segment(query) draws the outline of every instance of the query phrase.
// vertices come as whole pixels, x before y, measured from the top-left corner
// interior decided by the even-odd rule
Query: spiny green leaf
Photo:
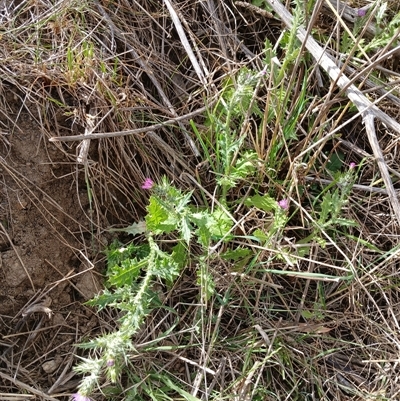
[[[206,248],[209,244],[211,240],[211,235],[210,231],[207,226],[207,221],[209,217],[208,213],[204,211],[203,212],[199,212],[191,214],[191,221],[195,224],[196,224],[198,228],[194,231],[198,239],[198,242]]]
[[[188,253],[186,247],[181,243],[183,242],[179,242],[176,246],[172,248],[172,255],[171,255],[174,261],[179,267],[179,269],[181,269],[186,265],[187,261]]]
[[[319,223],[322,224],[326,223],[328,220],[334,206],[334,200],[338,201],[337,200],[338,195],[336,190],[332,196],[332,192],[328,192],[325,194],[321,203],[321,210],[319,219]],[[336,191],[336,196],[335,194]]]
[[[252,0],[251,3],[252,4],[258,7],[259,7],[263,6],[266,1],[264,0]]]
[[[197,271],[197,283],[201,289],[202,302],[207,303],[215,293],[215,283],[213,278],[204,259],[205,258],[200,258],[199,263],[199,267]]]
[[[150,376],[156,380],[163,382],[167,387],[168,387],[172,390],[178,393],[184,400],[189,401],[200,401],[200,399],[192,395],[177,385],[165,374],[153,374]]]
[[[180,272],[180,266],[174,259],[171,255],[160,251],[160,252],[157,256],[153,273],[161,278],[166,280],[168,285],[173,284],[174,280],[179,276]]]
[[[138,260],[136,259],[126,259],[122,261],[120,265],[116,265],[108,272],[109,276],[108,281],[110,285],[118,287],[131,284],[137,279],[142,269],[144,269],[147,265],[147,259]]]
[[[92,306],[97,306],[100,311],[109,305],[117,303],[116,302],[121,300],[121,294],[113,292],[110,292],[108,289],[104,290],[102,294],[97,294],[93,299],[86,302],[87,305]]]
[[[326,165],[326,168],[332,172],[335,173],[341,170],[343,165],[344,156],[343,152],[338,151],[338,152],[332,154],[329,159]]]
[[[187,244],[189,245],[192,233],[192,228],[188,217],[184,215],[181,221],[180,228],[182,237],[186,243]]]
[[[124,260],[128,258],[137,257],[140,259],[148,254],[149,250],[148,245],[142,245],[138,246],[130,244],[124,246],[120,243],[118,241],[114,241],[108,248],[105,252],[107,257],[107,266],[110,270],[114,265],[118,265]]]
[[[286,227],[287,221],[288,221],[288,217],[285,212],[281,209],[280,211],[279,208],[275,214],[273,224],[273,230],[275,231],[280,230]]]
[[[225,236],[230,230],[232,226],[232,221],[220,207],[214,210],[212,214],[205,212],[200,212],[192,214],[191,219],[198,227],[195,233],[198,238],[198,242],[204,246],[208,246],[211,240],[215,239],[219,239]]]
[[[143,221],[139,221],[138,223],[134,223],[131,225],[127,227],[120,229],[110,229],[110,231],[115,232],[125,232],[132,235],[142,234],[142,233],[146,232],[146,223]]]
[[[367,248],[373,251],[378,253],[382,254],[385,253],[373,244],[368,241],[364,240],[361,238],[351,235],[348,234],[347,237],[355,241],[356,242],[358,242]]]
[[[257,159],[258,157],[256,153],[252,151],[247,151],[238,159],[235,165],[231,170],[228,178],[236,184],[237,181],[242,180],[255,173]]]
[[[265,243],[269,238],[265,232],[260,229],[256,229],[252,234],[260,243]]]
[[[186,194],[180,196],[175,202],[176,208],[176,212],[179,213],[185,210],[185,209],[189,203],[192,196],[193,191],[191,191]]]
[[[264,211],[269,212],[276,210],[278,206],[276,200],[271,197],[267,194],[266,194],[262,196],[257,194],[252,197],[248,198],[244,202],[246,206],[252,207],[253,206],[258,208]]]
[[[216,208],[208,218],[206,223],[211,235],[220,238],[224,236],[229,232],[232,227],[232,222],[229,216],[220,208]]]
[[[148,230],[154,232],[155,234],[170,233],[176,229],[177,222],[173,218],[167,211],[157,198],[152,196],[150,199],[147,209],[148,214],[147,214],[145,219]]]
[[[352,220],[343,218],[337,218],[333,221],[337,224],[341,226],[354,227],[358,226],[358,223]]]

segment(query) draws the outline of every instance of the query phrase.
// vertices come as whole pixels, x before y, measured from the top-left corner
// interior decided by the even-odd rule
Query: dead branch
[[[169,125],[172,125],[178,122],[190,119],[195,116],[200,114],[209,109],[216,101],[211,101],[210,104],[192,112],[173,119],[168,120],[162,123],[161,123],[146,127],[129,130],[113,132],[103,133],[98,133],[78,135],[67,136],[53,137],[49,138],[49,142],[55,142],[59,141],[64,142],[85,140],[92,139],[97,139],[118,137],[122,136],[131,135],[141,135],[145,133],[159,129]]]

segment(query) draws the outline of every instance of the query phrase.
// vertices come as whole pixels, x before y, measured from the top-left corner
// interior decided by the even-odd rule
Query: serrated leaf
[[[296,250],[298,256],[303,257],[309,256],[311,250],[311,246],[303,245],[299,247]]]
[[[172,255],[159,251],[157,254],[157,260],[153,263],[155,263],[153,273],[157,275],[162,279],[166,280],[168,285],[173,285],[174,281],[179,275],[181,270],[179,264],[173,259]]]
[[[367,248],[373,251],[381,254],[385,253],[373,244],[367,241],[355,236],[347,234],[347,237],[355,241],[360,243]]]
[[[324,197],[321,203],[321,210],[319,220],[319,222],[323,224],[327,221],[328,221],[330,213],[331,213],[333,204],[333,200],[332,196],[330,192],[327,192],[324,196]]]
[[[278,210],[276,214],[275,215],[274,222],[273,226],[274,230],[278,230],[282,229],[286,226],[288,219],[287,215],[285,214],[283,210]]]
[[[179,269],[181,269],[186,265],[188,253],[186,248],[181,241],[176,246],[172,248],[172,255],[171,255],[175,263],[177,263],[179,267]]]
[[[165,385],[179,394],[184,400],[189,401],[200,401],[200,399],[194,396],[187,392],[170,380],[170,378],[164,374],[153,374],[150,376],[155,378],[154,379],[159,381],[164,382]]]
[[[218,178],[217,177],[216,183],[217,181],[218,186],[223,187],[229,190],[230,189],[235,188],[237,184],[237,180],[236,177],[230,175],[228,176],[222,176]]]
[[[191,217],[192,222],[196,224],[198,228],[195,232],[198,238],[198,242],[204,246],[208,246],[212,239],[219,239],[225,236],[230,230],[232,226],[232,221],[222,209],[219,208],[214,210],[212,214],[207,213],[203,212],[193,214]]]
[[[209,246],[211,239],[211,234],[209,230],[206,225],[202,225],[198,227],[198,228],[195,232],[196,235],[198,240],[198,243],[205,247]]]
[[[203,267],[197,270],[197,283],[200,287],[201,288],[202,300],[204,303],[207,303],[215,293],[215,284],[214,280],[212,276],[205,267]]]
[[[344,156],[343,152],[338,151],[338,152],[332,154],[326,164],[326,168],[332,172],[335,173],[341,171],[343,164]]]
[[[114,241],[108,248],[105,252],[107,257],[107,266],[109,270],[115,265],[117,265],[125,259],[130,258],[136,256],[140,259],[142,258],[138,256],[138,251],[142,251],[143,245],[139,246],[134,246],[136,245],[130,244],[123,246],[119,241]]]
[[[253,236],[258,239],[260,243],[262,243],[266,242],[269,238],[266,233],[259,229],[257,229],[252,233],[252,237]]]
[[[341,218],[337,218],[336,220],[335,218],[335,223],[341,225],[341,226],[354,227],[358,226],[357,222],[354,221],[349,219]]]
[[[252,0],[251,4],[256,5],[254,6],[260,7],[264,5],[265,0]]]
[[[187,206],[192,196],[193,191],[191,191],[187,193],[179,196],[178,201],[176,204],[176,212],[178,213],[184,210]]]
[[[103,290],[105,291],[101,294],[96,295],[93,299],[86,302],[85,304],[91,306],[96,306],[101,310],[108,306],[109,305],[115,303],[115,302],[120,300],[121,298],[120,294],[116,293],[112,293],[107,290]]]
[[[193,213],[191,216],[191,220],[193,224],[197,225],[197,229],[195,233],[198,239],[198,242],[205,247],[209,246],[208,245],[211,240],[211,234],[209,228],[207,227],[207,223],[209,216],[210,215],[205,212],[196,212],[198,213]]]
[[[114,232],[116,231],[125,232],[129,234],[134,235],[141,234],[146,232],[146,225],[145,221],[139,221],[138,223],[134,223],[131,225],[127,227],[120,229],[113,229],[109,230]]]
[[[209,230],[211,235],[219,238],[225,236],[230,230],[232,226],[232,222],[228,215],[220,208],[216,208],[211,215],[207,215],[206,224]]]
[[[112,306],[123,311],[126,301],[132,299],[138,288],[136,284],[126,286],[118,287],[113,290],[113,292],[107,289],[104,290],[103,293],[96,296],[91,300],[87,302],[88,305],[93,306],[98,306],[100,310],[108,306]]]
[[[169,233],[175,230],[177,222],[174,221],[156,197],[150,197],[150,201],[147,207],[148,214],[147,214],[145,219],[146,221],[147,229],[157,234]]]
[[[249,176],[253,174],[255,170],[255,164],[257,160],[257,153],[250,151],[244,153],[244,155],[238,159],[235,165],[231,170],[229,175],[227,178],[230,189],[236,185],[237,181],[242,180]],[[217,182],[221,185],[224,184],[221,182]]]
[[[301,314],[304,319],[310,319],[314,317],[314,313],[310,311],[306,310],[302,310]]]
[[[120,265],[117,265],[110,269],[109,276],[108,280],[109,284],[117,287],[121,287],[125,285],[129,285],[136,280],[139,275],[141,270],[147,266],[147,259],[143,259],[139,261],[135,258],[136,259],[127,259],[122,261]]]
[[[189,245],[191,237],[192,231],[192,229],[189,221],[187,217],[186,216],[182,218],[181,223],[181,231],[182,237],[187,244]]]
[[[245,205],[251,207],[253,206],[258,208],[264,211],[269,212],[276,210],[278,206],[276,200],[271,197],[267,194],[266,194],[262,196],[260,195],[256,195],[245,200]]]

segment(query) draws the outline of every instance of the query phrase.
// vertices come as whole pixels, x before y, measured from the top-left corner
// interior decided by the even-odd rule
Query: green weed
[[[119,327],[80,346],[93,351],[96,357],[85,359],[74,369],[85,376],[79,387],[79,395],[86,398],[105,381],[112,384],[103,391],[117,391],[122,375],[128,380],[127,399],[173,400],[177,397],[191,401],[199,400],[196,396],[189,393],[171,373],[149,369],[144,375],[136,371],[130,359],[144,350],[138,351],[133,342],[148,316],[166,308],[155,284],[160,283],[170,292],[187,270],[195,271],[198,310],[192,328],[210,355],[222,345],[237,351],[243,346],[240,335],[227,342],[220,335],[221,315],[212,308],[222,311],[237,303],[251,317],[254,300],[250,292],[243,300],[235,294],[236,288],[232,282],[220,293],[212,266],[226,264],[229,275],[245,278],[257,284],[262,276],[293,277],[297,279],[335,281],[348,280],[353,277],[350,267],[343,268],[344,275],[333,275],[325,271],[306,272],[286,268],[298,264],[311,252],[316,243],[325,248],[325,237],[344,235],[341,231],[355,226],[353,220],[343,217],[356,175],[355,165],[342,172],[343,162],[339,160],[332,184],[313,193],[309,211],[308,226],[288,244],[285,235],[293,220],[301,221],[299,205],[285,194],[290,188],[281,188],[281,197],[276,195],[279,185],[278,174],[284,164],[290,161],[287,151],[288,146],[297,140],[297,123],[309,105],[306,89],[307,73],[303,76],[302,89],[293,97],[296,85],[294,79],[286,80],[288,71],[301,61],[294,29],[286,35],[281,44],[287,55],[281,65],[275,64],[276,51],[267,40],[263,71],[255,72],[243,67],[234,77],[226,78],[219,102],[207,113],[205,130],[199,130],[192,120],[192,129],[215,178],[215,189],[213,197],[207,191],[200,193],[205,205],[195,204],[194,191],[181,191],[165,177],[155,184],[149,177],[141,188],[150,194],[145,219],[124,229],[126,233],[146,239],[140,243],[112,244],[106,252],[108,263],[106,289],[88,304],[101,310],[108,307],[119,312]],[[243,372],[238,381],[225,391],[233,396],[252,392],[254,399],[261,399],[271,392],[263,386],[241,389],[249,376],[268,377],[271,368],[286,380],[289,372],[295,372],[298,362],[294,361],[288,345],[281,339],[272,341],[267,351],[252,339],[243,362]],[[326,307],[324,289],[318,286],[318,297],[313,307],[307,306],[298,314],[304,319],[323,321]],[[243,213],[260,215],[255,228],[241,229],[235,211],[240,209]],[[264,82],[269,82],[268,102],[263,112],[257,94]],[[259,124],[252,138],[253,148],[249,148],[249,133],[244,129],[250,118]],[[250,183],[246,196],[238,195],[232,191],[244,183]],[[266,175],[265,170],[274,172],[275,180],[265,185]],[[291,378],[292,389],[302,383],[302,378],[296,376]],[[267,128],[273,121],[276,125],[271,135],[267,133]],[[303,399],[300,390],[291,399]],[[216,391],[213,400],[222,399]],[[153,349],[166,349],[155,344]],[[301,24],[300,13],[295,22]],[[201,360],[207,365],[207,356]]]

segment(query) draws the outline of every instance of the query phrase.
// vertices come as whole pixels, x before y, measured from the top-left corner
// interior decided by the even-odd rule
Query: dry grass
[[[284,77],[296,100],[308,67],[307,96],[312,99],[295,124],[298,141],[288,141],[278,155],[279,171],[263,171],[251,186],[281,197],[288,195],[299,212],[288,224],[276,249],[254,249],[258,262],[237,268],[234,263],[218,259],[210,261],[218,296],[204,309],[198,302],[194,274],[195,266],[190,266],[172,290],[165,294],[164,304],[170,308],[157,311],[134,341],[138,350],[131,360],[131,374],[138,383],[149,373],[169,372],[181,387],[202,399],[255,400],[333,400],[400,399],[399,374],[400,326],[399,223],[393,216],[391,205],[360,116],[351,120],[357,112],[313,61],[308,57],[305,63],[295,63]],[[223,87],[224,78],[232,76],[243,66],[261,71],[265,37],[275,44],[284,27],[279,21],[242,5],[216,1],[175,1],[171,4],[181,23],[192,55],[179,36],[166,3],[157,1],[60,1],[55,3],[45,0],[10,3],[2,14],[0,59],[2,120],[6,124],[10,100],[6,92],[11,87],[20,98],[21,110],[27,111],[42,130],[41,147],[55,146],[64,156],[80,184],[86,183],[92,197],[92,234],[103,244],[103,234],[111,227],[123,227],[142,218],[148,198],[139,187],[147,176],[156,181],[165,174],[181,189],[194,189],[197,202],[202,203],[201,187],[213,194],[216,178],[207,171],[208,164],[188,121],[177,117],[192,114],[199,130],[204,128],[203,106],[214,103]],[[325,244],[311,242],[309,256],[297,256],[293,267],[272,256],[313,231],[312,207],[316,188],[321,191],[333,177],[327,176],[326,164],[339,153],[344,165],[364,160],[346,209],[344,216],[357,222],[346,237],[340,232],[325,232]],[[351,57],[341,61],[335,44],[343,27],[328,8],[323,7],[314,22],[315,34],[334,35],[326,50],[349,77],[362,72],[354,81],[372,102],[393,88],[393,92],[376,105],[398,122],[398,55],[383,60],[373,69]],[[31,359],[24,359],[13,365],[6,354],[2,357],[0,398],[7,400],[18,392],[20,399],[60,399],[68,394],[46,395]],[[400,172],[398,134],[377,122],[375,131],[397,194]],[[254,133],[260,121],[251,116],[239,130],[248,131],[246,146],[256,148],[261,160],[267,164],[269,145],[281,128],[273,122],[266,129],[263,142]],[[89,140],[87,150],[76,142],[56,141],[49,145],[49,138],[134,130],[176,119],[175,123],[137,134]],[[264,217],[248,213],[240,204],[234,214],[249,235]],[[367,80],[374,71],[392,83],[376,89]],[[1,158],[3,169],[26,189],[30,185]],[[109,331],[117,318],[111,313],[101,319],[101,327],[93,331]],[[254,99],[267,110],[269,91],[261,87]],[[390,51],[392,44],[372,54],[371,62]],[[285,271],[282,275],[267,273],[262,263],[271,260],[268,269]],[[296,113],[295,101],[286,109],[286,120]],[[53,210],[34,201],[48,219]],[[244,185],[231,197],[239,199],[247,192]],[[82,249],[89,248],[87,237],[78,235]],[[339,127],[340,137],[327,134]],[[8,127],[18,126],[18,121],[8,121]],[[173,326],[175,331],[159,340]],[[299,157],[308,154],[305,165]],[[33,384],[25,377],[37,377]]]

